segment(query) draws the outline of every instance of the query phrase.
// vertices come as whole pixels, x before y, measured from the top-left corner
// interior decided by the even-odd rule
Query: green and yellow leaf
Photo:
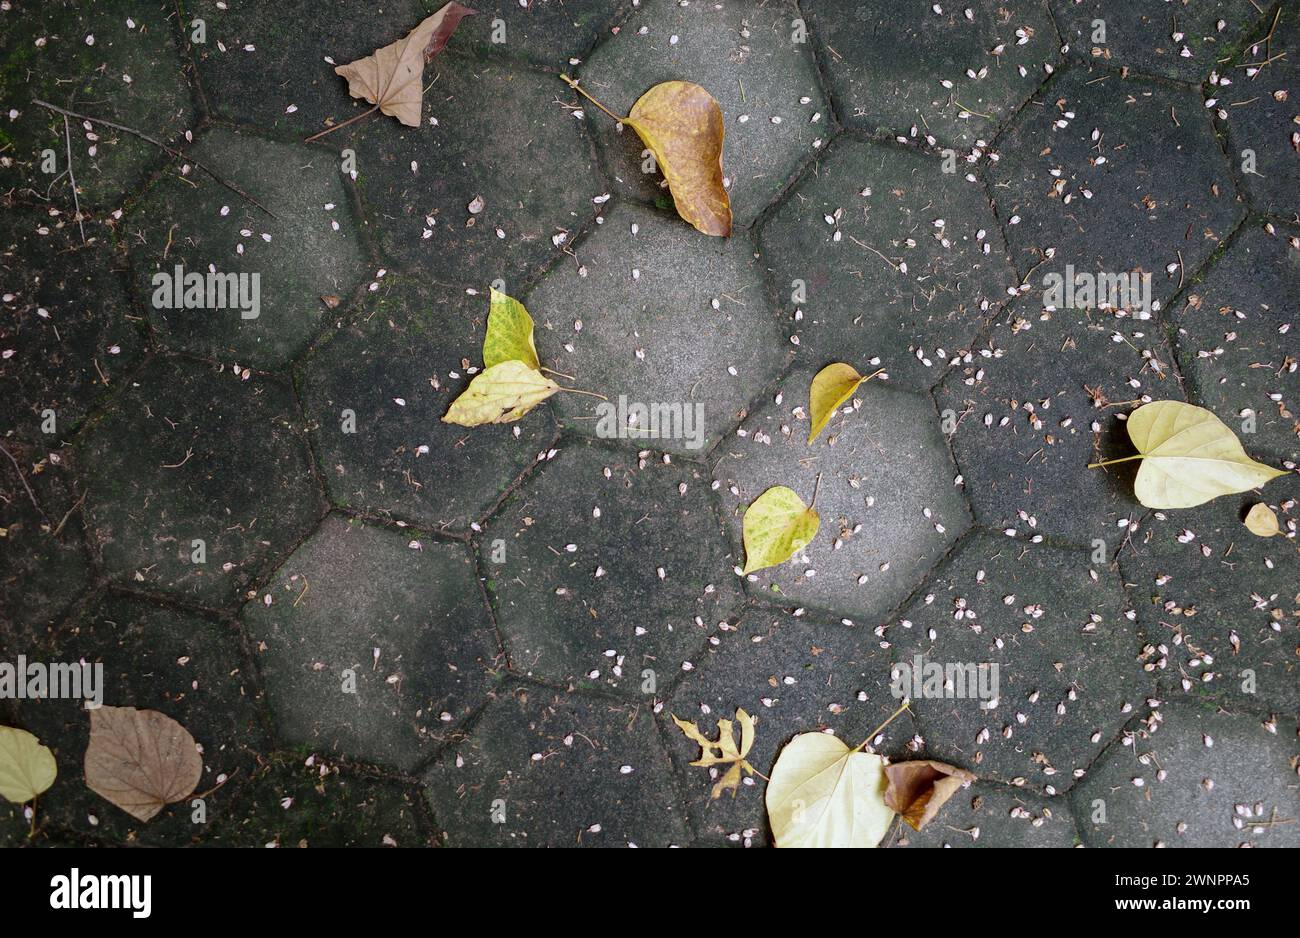
[[[492,365],[474,377],[469,386],[453,403],[442,421],[469,427],[517,420],[562,388],[548,378],[519,360],[509,360]]]
[[[742,534],[745,552],[744,573],[782,564],[813,540],[819,528],[821,518],[813,508],[806,506],[794,490],[784,486],[775,486],[766,490],[746,509],[742,523]]]
[[[40,743],[35,735],[19,728],[0,726],[0,795],[11,802],[22,804],[30,801],[48,789],[53,783],[57,775],[57,765],[51,750]]]
[[[485,369],[506,361],[516,360],[540,372],[541,367],[534,342],[534,322],[525,307],[515,299],[495,289],[490,290],[490,306],[483,348],[483,360]]]
[[[856,391],[859,386],[879,372],[863,377],[850,365],[843,363],[832,363],[819,371],[811,383],[809,394],[809,412],[812,423],[808,439],[810,445],[839,409]]]

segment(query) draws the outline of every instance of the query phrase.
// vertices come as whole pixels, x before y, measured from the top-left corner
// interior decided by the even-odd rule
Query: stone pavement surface
[[[759,720],[750,762],[765,777],[787,739],[812,729],[860,740],[898,707],[891,683],[927,663],[968,667],[972,687],[925,690],[871,744],[890,759],[944,759],[979,775],[926,830],[894,829],[887,843],[912,847],[1300,846],[1300,393],[1300,9],[1238,0],[1148,5],[1112,0],[868,0],[502,0],[483,3],[428,67],[421,127],[375,115],[309,144],[303,138],[364,111],[331,68],[405,34],[438,0],[303,3],[8,0],[0,15],[0,659],[102,663],[105,704],[158,709],[184,724],[202,747],[205,818],[178,804],[142,824],[96,796],[80,780],[89,725],[79,700],[0,700],[0,724],[26,727],[54,750],[61,775],[31,823],[18,806],[0,804],[0,844],[644,846],[771,843],[758,775],[718,801],[672,714],[712,729],[742,707]],[[1182,511],[1148,511],[1133,499],[1134,462],[1089,472],[1087,463],[1132,452],[1122,420],[1140,402],[1186,400],[1218,413],[1257,459],[1292,471],[1263,489]],[[565,71],[615,110],[670,77],[703,83],[725,112],[724,168],[737,226],[730,240],[707,238],[683,223],[636,137],[564,86]],[[529,305],[542,361],[573,387],[695,418],[665,436],[603,423],[595,398],[560,394],[517,423],[469,430],[439,420],[478,370],[490,283]],[[822,530],[790,563],[743,576],[742,511],[776,483],[817,501]],[[156,286],[176,270],[256,275],[258,307],[186,308]],[[808,382],[832,360],[877,374],[808,446]],[[1150,286],[1112,301],[1049,298],[1046,277],[1077,274]],[[1240,522],[1259,500],[1279,513],[1282,535],[1257,539]]]

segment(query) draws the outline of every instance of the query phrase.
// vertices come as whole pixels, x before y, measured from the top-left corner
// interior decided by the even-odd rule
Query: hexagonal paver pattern
[[[719,628],[694,670],[688,673],[660,714],[695,827],[704,839],[753,845],[768,843],[763,779],[748,775],[733,799],[728,793],[713,801],[709,792],[720,773],[688,764],[700,757],[700,747],[686,738],[670,719],[672,715],[696,723],[709,738],[717,738],[717,719],[733,719],[738,707],[757,719],[754,743],[747,757],[756,770],[769,777],[781,747],[798,733],[829,729],[851,746],[888,720],[900,702],[890,694],[888,653],[860,626],[846,626],[835,618],[756,609],[746,612],[738,624]],[[874,751],[894,757],[913,758],[905,746],[917,728],[906,712],[890,724],[875,742]]]
[[[0,127],[0,191],[16,189],[19,196],[44,202],[52,195],[70,212],[74,201],[66,177],[69,136],[80,204],[84,211],[118,208],[151,169],[167,160],[159,149],[133,135],[102,124],[88,125],[72,117],[65,129],[64,117],[32,103],[36,98],[79,113],[129,126],[165,142],[175,141],[197,119],[176,38],[175,5],[161,0],[138,0],[128,5],[88,4],[66,0],[42,0],[38,3],[10,4],[0,14],[0,32],[3,36],[4,66],[0,70],[0,112],[7,115]],[[54,173],[45,172],[46,151],[53,151]]]
[[[958,4],[898,3],[891,0],[811,0],[801,5],[820,44],[820,58],[841,118],[848,126],[916,136],[913,128],[939,143],[970,147],[982,138],[990,139],[1000,124],[1013,114],[1046,78],[1048,67],[1059,60],[1056,33],[1044,0],[977,0]]]
[[[808,391],[814,372],[801,367],[783,380],[775,396],[720,445],[714,471],[739,557],[742,553],[742,520],[745,508],[772,485],[789,486],[809,504],[815,495],[821,525],[817,537],[789,563],[751,573],[746,579],[746,588],[775,602],[805,604],[849,616],[860,626],[872,626],[901,604],[969,524],[967,508],[954,481],[957,473],[940,432],[938,418],[930,398],[892,388],[879,381],[864,383],[813,444],[808,446]]]
[[[83,662],[102,669],[102,682],[97,684],[103,705],[158,710],[185,726],[202,750],[203,770],[196,791],[205,794],[209,823],[227,809],[235,784],[227,788],[219,782],[246,778],[257,764],[256,752],[267,744],[256,681],[245,660],[240,636],[235,626],[138,599],[112,595],[104,597],[82,616],[56,629],[42,631],[34,645],[17,648],[31,662]],[[19,706],[19,723],[54,750],[60,772],[54,788],[40,801],[40,823],[118,843],[182,844],[205,837],[206,827],[194,821],[188,800],[168,807],[145,824],[90,790],[83,782],[84,759],[91,725],[82,699],[23,700]]]
[[[687,78],[705,88],[720,104],[725,124],[723,163],[736,226],[748,226],[782,189],[801,164],[830,137],[830,107],[822,97],[810,45],[797,37],[797,10],[793,3],[738,0],[732,2],[683,4],[669,0],[645,0],[614,36],[601,43],[580,70],[584,88],[617,114],[626,114],[641,95],[660,82]],[[590,128],[601,146],[608,173],[617,181],[620,192],[672,209],[672,202],[657,170],[646,171],[645,145],[632,129],[613,121],[583,101]]]
[[[500,690],[470,732],[439,758],[424,777],[435,821],[450,846],[547,846],[662,847],[688,844],[689,836],[679,798],[648,707],[524,685]]]
[[[1300,11],[1283,3],[1275,23],[1271,12],[1254,31],[1252,42],[1222,70],[1221,83],[1210,90],[1216,101],[1215,113],[1228,129],[1231,145],[1228,151],[1241,172],[1240,181],[1259,211],[1293,218],[1300,210],[1300,160],[1296,160],[1300,129],[1296,123],[1296,103],[1300,95]],[[1252,157],[1253,169],[1247,172],[1246,157]],[[1233,81],[1233,85],[1222,84],[1222,77]],[[1263,39],[1271,33],[1272,37],[1266,44]],[[1272,58],[1268,65],[1259,65]]]
[[[813,172],[804,178],[765,224],[759,237],[763,255],[783,303],[788,299],[801,359],[817,368],[837,359],[847,361],[860,369],[882,365],[902,386],[921,389],[935,384],[956,351],[967,347],[1014,282],[997,223],[980,185],[943,171],[940,160],[917,152],[847,140],[837,144]]]
[[[463,529],[490,509],[512,483],[547,449],[555,434],[554,423],[546,407],[511,425],[490,425],[469,430],[440,420],[473,376],[463,361],[479,362],[488,306],[487,296],[466,296],[462,290],[425,284],[417,280],[388,277],[360,317],[313,354],[304,365],[301,382],[306,410],[313,423],[325,479],[334,501],[368,512],[380,513],[438,529]]]
[[[1276,224],[1272,235],[1256,224],[1241,232],[1172,318],[1177,326],[1180,363],[1194,390],[1194,399],[1230,424],[1240,426],[1249,449],[1293,460],[1300,459],[1300,352],[1300,302],[1294,291],[1300,272],[1300,229]],[[1253,414],[1255,432],[1245,435],[1243,422]]]
[[[577,263],[560,265],[526,298],[531,312],[540,323],[537,339],[543,363],[574,377],[564,384],[597,392],[609,399],[605,403],[589,396],[561,394],[552,399],[564,425],[586,435],[619,435],[634,447],[644,446],[690,455],[707,449],[736,424],[753,398],[776,379],[784,363],[783,330],[763,291],[762,273],[744,236],[724,240],[702,236],[673,216],[642,206],[618,205],[604,217],[604,223],[576,247]],[[661,405],[672,419],[649,422]],[[657,408],[638,417],[632,405]]]
[[[468,549],[464,545],[414,538],[410,534],[343,519],[335,513],[281,568],[266,591],[247,606],[242,616],[254,639],[278,733],[291,743],[322,747],[345,755],[410,771],[443,739],[450,728],[482,703],[486,674],[497,651]]]
[[[559,251],[556,242],[563,233],[574,234],[596,214],[593,201],[606,187],[596,171],[593,150],[580,124],[562,104],[566,87],[556,76],[509,64],[480,62],[444,52],[425,68],[424,123],[411,129],[390,120],[366,120],[355,125],[356,140],[350,143],[351,128],[324,140],[339,148],[355,146],[359,189],[385,257],[441,282],[482,289],[500,277],[512,293]],[[481,198],[482,211],[472,215],[467,207]]]
[[[524,58],[543,66],[562,69],[573,64],[572,59],[587,53],[621,16],[624,4],[601,0],[481,0],[472,6],[478,15],[464,19],[449,41],[448,48],[485,56],[492,55]]]
[[[487,526],[482,539],[487,583],[514,671],[549,680],[620,689],[630,695],[653,694],[667,688],[719,621],[736,610],[740,599],[723,535],[712,510],[707,473],[699,464],[669,462],[651,454],[641,459],[626,449],[574,442],[515,491]],[[492,551],[503,550],[503,563],[493,563]]]
[[[1155,513],[1132,540],[1132,549],[1119,552],[1120,565],[1130,586],[1140,623],[1151,640],[1160,642],[1161,652],[1150,659],[1163,665],[1156,672],[1168,690],[1227,697],[1234,706],[1275,709],[1289,713],[1300,713],[1300,600],[1300,549],[1295,532],[1300,481],[1294,474],[1274,480],[1259,493],[1222,497],[1199,508]],[[1261,501],[1273,507],[1286,533],[1265,540],[1248,532],[1241,521],[1251,506]]]
[[[149,190],[124,224],[132,252],[138,295],[163,345],[216,359],[271,369],[281,366],[304,350],[326,313],[322,295],[348,296],[362,276],[363,253],[351,217],[348,194],[335,161],[322,150],[275,142],[245,133],[214,127],[192,148],[195,156],[266,206],[277,217],[272,217],[188,163],[188,172],[168,174]]]
[[[1243,41],[1247,27],[1260,20],[1264,8],[1245,0],[1218,0],[1212,3],[1183,3],[1158,6],[1097,0],[1052,0],[1053,14],[1074,57],[1084,57],[1112,67],[1124,67],[1143,75],[1154,75],[1198,84]]]
[[[84,508],[87,527],[109,577],[207,606],[226,605],[271,562],[280,560],[324,512],[323,497],[311,479],[310,459],[290,387],[272,378],[244,379],[197,363],[155,360],[141,370],[109,411],[95,420],[78,440],[74,456],[86,495]]]
[[[1214,138],[1200,93],[1193,89],[1081,67],[1068,69],[1025,107],[999,145],[1001,158],[989,168],[991,190],[1018,269],[1027,272],[1043,261],[1050,249],[1081,272],[1118,274],[1139,271],[1153,274],[1153,300],[1163,302],[1189,277],[1235,227],[1243,214],[1224,156]]]
[[[1060,800],[1040,797],[1012,786],[977,781],[967,789],[956,793],[943,808],[941,816],[920,831],[915,831],[904,824],[899,826],[899,846],[954,848],[986,847],[997,848],[1066,848],[1074,846],[1079,840],[1071,812]]]
[[[1297,727],[1294,719],[1279,720],[1273,731],[1256,716],[1247,712],[1222,712],[1192,701],[1168,701],[1155,712],[1133,720],[1125,730],[1124,739],[1113,744],[1071,797],[1086,845],[1097,847],[1300,847],[1300,827],[1294,823],[1269,824],[1271,820],[1294,819],[1300,811],[1294,767],[1300,754],[1296,744]]]
[[[1027,545],[1003,536],[977,532],[965,539],[951,560],[924,587],[925,592],[886,633],[892,643],[900,682],[923,692],[911,694],[932,757],[965,767],[982,777],[1007,782],[1023,778],[1031,789],[1055,795],[1069,788],[1125,721],[1125,707],[1138,707],[1153,684],[1144,674],[1138,656],[1143,644],[1134,625],[1124,614],[1124,599],[1118,579],[1109,569],[1090,567],[1088,552]],[[926,686],[940,665],[949,687]]]
[[[101,229],[87,229],[95,243],[84,245],[73,216],[6,205],[0,213],[0,393],[0,433],[14,432],[20,437],[52,448],[65,439],[106,391],[139,362],[142,340],[139,327],[135,323],[124,277]]]
[[[1136,463],[1116,465],[1103,470],[1086,470],[1088,463],[1133,453],[1121,416],[1142,400],[1180,398],[1161,326],[1112,311],[1067,308],[1048,311],[1035,303],[1017,301],[972,356],[950,372],[935,397],[947,420],[954,452],[978,521],[996,530],[1015,529],[1022,537],[1038,536],[1092,548],[1100,538],[1112,555],[1127,532],[1120,522],[1139,517],[1145,511],[1131,495]]]

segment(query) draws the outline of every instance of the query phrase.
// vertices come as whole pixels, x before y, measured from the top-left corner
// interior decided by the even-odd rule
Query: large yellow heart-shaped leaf
[[[465,391],[455,400],[442,420],[449,423],[470,427],[493,423],[504,423],[519,419],[540,403],[561,390],[560,386],[521,361],[509,360],[491,366],[476,376]]]
[[[490,306],[483,348],[484,367],[488,368],[505,361],[517,360],[539,372],[541,368],[534,341],[534,322],[524,306],[515,299],[495,289],[490,290]]]
[[[1173,509],[1194,507],[1222,495],[1243,492],[1261,486],[1286,472],[1251,460],[1232,431],[1211,412],[1203,408],[1177,401],[1157,401],[1139,407],[1130,414],[1127,423],[1128,433],[1138,451],[1138,455],[1092,465],[1097,466],[1137,459],[1143,460],[1135,482],[1135,496],[1144,506],[1155,509]]]
[[[886,834],[895,814],[883,801],[887,783],[881,756],[850,749],[833,735],[811,732],[798,735],[782,749],[773,768],[765,796],[768,817],[778,847],[876,847]]]
[[[53,783],[57,774],[56,762],[51,751],[40,743],[34,735],[24,730],[12,727],[0,727],[0,795],[12,802],[21,804],[30,801],[48,789]]]
[[[653,154],[673,196],[677,211],[683,219],[705,234],[725,237],[731,234],[732,216],[728,194],[723,183],[722,155],[725,131],[721,108],[708,91],[696,84],[683,81],[667,81],[654,86],[637,100],[624,122],[633,128]]]
[[[783,563],[814,539],[821,521],[816,511],[805,505],[797,493],[785,486],[773,486],[764,492],[746,509],[742,522],[742,534],[745,552],[744,574]]]
[[[809,412],[812,423],[808,439],[810,445],[846,400],[848,400],[860,385],[880,372],[864,377],[851,366],[844,363],[832,363],[819,371],[811,383],[809,395]]]

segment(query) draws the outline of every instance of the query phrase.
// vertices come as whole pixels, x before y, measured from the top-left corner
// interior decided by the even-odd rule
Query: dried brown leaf
[[[201,777],[202,763],[195,741],[187,730],[171,718],[157,711],[123,707],[101,706],[90,711],[91,731],[85,758],[85,780],[89,788],[141,821],[149,821],[167,804],[182,800],[193,792]]]
[[[886,765],[884,770],[889,783],[884,798],[887,806],[902,816],[912,828],[919,830],[932,819],[956,791],[976,780],[976,776],[965,770],[933,760],[917,760]]]

